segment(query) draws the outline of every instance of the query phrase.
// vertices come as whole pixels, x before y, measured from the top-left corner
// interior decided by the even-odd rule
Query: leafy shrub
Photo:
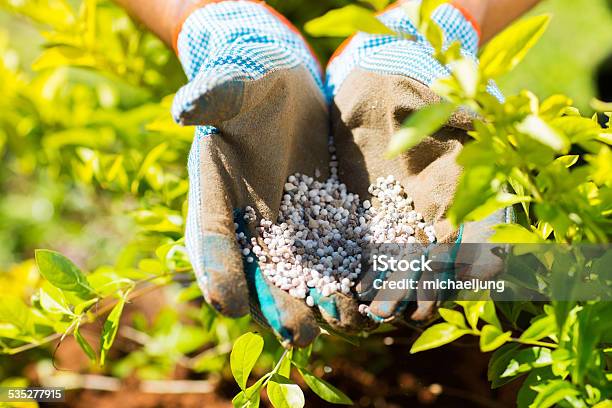
[[[0,1],[1,6],[26,18],[44,34],[46,48],[33,64],[34,76],[19,67],[5,43],[0,41],[3,63],[0,67],[0,85],[5,92],[0,104],[0,150],[8,166],[0,167],[0,184],[5,187],[19,179],[51,187],[40,195],[62,210],[50,216],[79,225],[82,217],[129,212],[139,232],[124,240],[114,265],[94,266],[86,274],[65,256],[51,250],[36,251],[37,274],[31,260],[0,276],[2,288],[9,288],[0,301],[0,351],[10,356],[72,335],[94,364],[109,365],[112,373],[122,378],[135,371],[143,378],[163,378],[178,364],[197,372],[219,370],[230,352],[230,368],[241,390],[233,402],[239,406],[257,406],[264,386],[274,406],[304,406],[303,391],[289,379],[293,369],[320,398],[333,403],[351,403],[347,396],[308,371],[309,350],[286,350],[274,363],[279,347],[272,338],[246,333],[230,348],[231,341],[250,328],[248,319],[230,320],[216,315],[209,307],[191,302],[200,295],[182,244],[187,185],[184,162],[193,132],[173,125],[168,112],[170,97],[181,81],[180,67],[160,42],[134,25],[123,13],[105,2],[85,0],[76,11],[64,0],[13,2]],[[436,58],[454,67],[452,76],[437,82],[434,88],[446,100],[411,116],[388,149],[391,156],[410,148],[441,126],[457,107],[466,107],[478,114],[470,142],[458,158],[465,169],[449,216],[455,224],[480,219],[498,209],[514,205],[518,223],[498,226],[493,239],[498,242],[609,243],[611,228],[611,165],[609,117],[583,118],[568,98],[558,94],[541,102],[528,90],[499,102],[485,91],[490,81],[514,68],[543,32],[549,18],[535,17],[519,22],[492,41],[482,52],[480,67],[461,57],[456,46],[442,50],[438,26],[429,22],[429,13],[440,1],[429,0],[419,9],[406,10],[436,48]],[[518,400],[518,406],[607,406],[611,394],[610,353],[612,310],[609,302],[496,303],[480,298],[440,308],[441,322],[430,326],[411,347],[414,353],[441,346],[466,335],[479,337],[481,351],[492,352],[488,376],[495,388],[526,375]],[[307,24],[313,34],[322,35],[340,27],[377,32],[382,29],[369,11],[352,5]],[[126,303],[161,286],[173,295],[167,308],[150,324],[137,315],[129,325],[120,321]],[[109,352],[121,327],[143,346],[118,361],[108,360]],[[102,319],[100,343],[98,351],[81,335],[84,324]],[[11,230],[22,250],[38,242],[28,242],[36,225],[16,224]],[[255,363],[273,369],[247,388],[247,380]],[[40,230],[35,239],[50,241],[56,231]],[[85,210],[79,206],[80,198],[87,195],[96,197]],[[606,104],[594,102],[594,109],[609,110]],[[215,347],[195,355],[205,343]],[[375,9],[387,2],[372,2]]]
[[[445,100],[411,115],[391,141],[387,154],[394,156],[413,147],[442,126],[457,108],[469,109],[478,116],[469,135],[474,139],[464,147],[457,160],[464,168],[448,218],[457,226],[464,222],[481,220],[495,211],[514,205],[518,213],[518,223],[497,225],[491,241],[502,243],[541,243],[549,239],[566,244],[587,243],[609,243],[612,230],[611,210],[612,174],[612,133],[609,128],[611,113],[605,113],[607,127],[600,126],[597,114],[591,118],[583,118],[567,96],[555,95],[540,103],[532,93],[524,91],[501,102],[487,92],[491,81],[512,70],[522,59],[546,29],[549,16],[537,16],[521,20],[497,36],[481,51],[479,65],[460,54],[458,42],[443,50],[441,29],[429,19],[431,12],[444,1],[426,0],[419,7],[409,3],[403,6],[421,33],[429,39],[440,62],[451,67],[451,76],[435,82],[432,88]],[[527,374],[518,396],[518,407],[581,406],[607,406],[611,395],[610,352],[609,320],[612,316],[612,304],[607,301],[572,302],[554,300],[551,304],[495,303],[485,300],[455,302],[463,311],[443,307],[439,312],[444,322],[429,327],[413,344],[411,354],[447,344],[465,335],[479,336],[481,352],[495,351],[491,358],[488,375],[494,388]],[[334,35],[338,24],[335,19],[355,12],[346,7],[309,24],[316,34],[325,34],[328,27]],[[366,31],[379,32],[372,16],[360,20],[357,28]],[[523,312],[533,315],[528,326],[517,326],[518,316]],[[566,279],[582,279],[578,276],[571,277],[569,267],[577,261],[565,257]],[[504,313],[509,327],[503,327],[497,315],[497,308]],[[612,110],[609,105],[594,100],[593,108]],[[546,264],[549,277],[556,264]]]

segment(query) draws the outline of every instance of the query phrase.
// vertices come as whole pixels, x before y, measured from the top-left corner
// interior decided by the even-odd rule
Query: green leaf
[[[440,63],[447,64],[456,60],[462,58],[461,49],[462,51],[462,45],[459,40],[455,40],[445,49],[441,55]],[[436,83],[436,80],[432,85]],[[438,94],[441,96],[443,94]]]
[[[230,356],[230,365],[232,373],[237,383],[243,391],[246,389],[246,384],[250,373],[261,353],[263,349],[264,343],[263,339],[260,335],[253,333],[246,333],[237,339],[233,346]]]
[[[480,340],[480,348],[482,352],[489,352],[494,350],[498,348],[504,344],[510,339],[511,335],[511,331],[503,332],[495,326],[491,325],[485,325],[482,329]]]
[[[208,304],[204,302],[201,309],[201,318],[203,327],[208,333],[211,329],[218,316],[217,312]]]
[[[90,286],[85,275],[70,260],[59,253],[54,251],[40,249],[35,251],[36,262],[40,272],[46,280],[59,289],[75,293],[84,299],[90,299],[96,295]]]
[[[202,292],[197,282],[193,282],[192,284],[185,288],[180,291],[176,299],[181,302],[188,302],[202,297]]]
[[[277,372],[280,375],[286,378],[290,378],[291,366],[293,351],[293,349],[289,349],[280,363]]]
[[[538,393],[532,404],[531,403],[530,408],[548,408],[560,402],[566,398],[574,396],[579,394],[579,391],[569,382],[561,380],[552,380],[541,386],[532,386]]]
[[[463,309],[470,327],[477,330],[477,324],[480,317],[484,309],[484,301],[455,301],[458,305],[462,306]]]
[[[557,152],[564,152],[568,150],[570,144],[568,139],[563,134],[552,127],[545,121],[536,115],[528,115],[524,120],[516,125],[518,131],[547,146]]]
[[[298,385],[290,381],[289,379],[278,374],[274,374],[268,383],[267,388],[267,394],[272,404],[275,408],[302,408],[305,404],[304,394]]]
[[[420,23],[422,24],[425,22],[430,22],[433,14],[436,9],[443,4],[448,2],[448,0],[423,0],[419,11]]]
[[[582,309],[577,314],[577,323],[573,328],[573,332],[572,341],[576,356],[576,359],[571,371],[571,378],[575,383],[582,384],[585,376],[589,370],[602,370],[596,361],[600,360],[596,357],[602,334],[607,333],[612,329],[612,323],[609,317],[612,312],[612,306],[606,302],[585,304]]]
[[[211,339],[206,330],[198,326],[181,325],[180,323],[172,328],[172,336],[174,340],[174,347],[177,352],[186,355],[190,354],[198,350]]]
[[[446,102],[442,102],[434,105],[430,105],[411,114],[404,123],[401,129],[393,135],[386,152],[387,158],[392,158],[406,151],[420,143],[424,139],[439,130],[447,121],[456,108],[453,104]]]
[[[556,128],[554,129],[562,130],[566,137],[573,143],[592,140],[598,138],[601,132],[601,127],[595,122],[587,118],[578,116],[562,116],[556,118],[549,123]]]
[[[536,341],[551,335],[557,332],[556,320],[554,315],[547,315],[537,319],[533,321],[527,329],[523,332],[519,338],[519,340],[526,341]]]
[[[432,349],[449,343],[471,332],[468,330],[460,329],[449,323],[440,323],[432,326],[425,330],[412,346],[410,352],[412,354],[422,351]]]
[[[566,109],[572,105],[572,100],[564,95],[553,95],[548,98],[542,102],[539,110],[539,114],[542,118],[550,120],[557,117],[562,115]]]
[[[30,332],[30,318],[31,313],[28,307],[22,299],[12,294],[3,294],[0,298],[0,322],[9,323],[21,330],[23,332]]]
[[[593,98],[590,103],[591,107],[595,110],[599,112],[612,112],[612,102],[606,102]]]
[[[480,61],[481,71],[486,78],[495,78],[510,71],[516,67],[525,56],[529,50],[534,46],[545,31],[550,21],[550,17],[546,15],[541,15],[523,19],[513,24],[491,40],[483,50],[480,57]]]
[[[474,60],[465,57],[449,63],[449,65],[460,86],[466,97],[473,98],[476,94],[480,78],[479,75],[478,66]]]
[[[80,327],[78,324],[75,329],[73,334],[75,339],[77,343],[86,354],[92,362],[96,363],[96,354],[92,347],[82,335],[80,331]]]
[[[487,376],[488,380],[492,382],[492,388],[495,389],[514,379],[512,378],[505,378],[501,375],[505,372],[506,368],[511,360],[516,354],[520,346],[515,343],[509,343],[496,350],[491,357],[488,364]]]
[[[164,142],[151,149],[147,154],[141,164],[135,181],[132,187],[132,191],[137,191],[137,180],[139,180],[146,176],[149,171],[159,160],[162,156],[168,149],[168,143]]]
[[[311,344],[304,348],[294,348],[292,351],[291,361],[296,367],[301,368],[306,368],[308,364],[312,351],[313,345]]]
[[[352,405],[354,403],[343,392],[327,382],[315,376],[307,370],[303,368],[298,368],[299,371],[302,377],[311,390],[325,401],[336,404]]]
[[[557,326],[557,336],[562,342],[567,333],[575,323],[577,319],[577,314],[582,308],[581,306],[575,305],[575,302],[565,301],[553,301],[552,304],[556,322]]]
[[[568,168],[572,166],[579,160],[580,156],[578,155],[566,155],[558,157],[554,160],[561,163],[566,167],[567,168]]]
[[[94,149],[109,149],[115,141],[115,135],[113,131],[109,129],[92,129],[75,127],[75,128],[54,132],[48,132],[42,142],[45,149],[59,149],[68,145],[83,147],[88,147]]]
[[[322,16],[307,22],[304,26],[304,30],[310,35],[314,37],[344,37],[349,36],[358,31],[374,34],[396,34],[377,19],[374,13],[366,8],[355,5],[348,5],[342,8],[331,10]]]
[[[434,49],[437,54],[442,51],[444,40],[444,32],[437,23],[431,23],[427,25],[425,33],[427,38],[431,45]]]
[[[27,17],[39,24],[56,29],[61,29],[65,30],[72,26],[75,22],[75,17],[71,6],[64,0],[48,0],[46,1],[26,1],[22,2],[0,1],[1,7],[5,10],[9,10],[18,13],[23,17]]]
[[[85,312],[86,311],[100,300],[99,298],[94,298],[80,302],[74,306],[74,314],[79,315]]]
[[[258,393],[252,396],[252,399],[248,399],[244,391],[240,391],[232,400],[232,406],[236,408],[240,408],[259,407],[260,397]]]
[[[537,393],[532,387],[542,383],[554,377],[549,367],[543,368],[536,368],[526,377],[517,395],[517,408],[528,408],[533,401],[535,400]]]
[[[571,351],[563,348],[557,348],[551,353],[552,363],[551,367],[552,373],[556,376],[564,378],[569,374],[568,367],[572,366],[575,362]],[[590,358],[590,350],[586,355]]]
[[[488,323],[493,325],[501,330],[501,324],[498,319],[496,311],[495,304],[493,301],[485,301],[485,302],[481,316],[481,319]]]
[[[100,365],[104,365],[109,351],[113,344],[119,327],[119,324],[125,303],[125,299],[121,298],[113,308],[109,314],[103,326],[102,330],[100,346]]]
[[[53,297],[42,288],[39,288],[39,296],[40,306],[48,313],[52,314],[69,315],[73,315],[73,314],[59,290],[57,290],[58,299],[56,299]]]
[[[545,347],[528,347],[530,348],[523,349],[513,355],[508,361],[508,363],[504,370],[499,377],[504,378],[510,378],[527,372],[535,368],[543,367],[551,365],[553,361],[552,358],[552,353],[550,349]]]
[[[232,401],[233,406],[239,408],[255,408],[259,407],[260,403],[260,393],[264,380],[268,377],[263,377],[245,391],[242,391],[233,398]]]
[[[470,212],[464,219],[466,221],[478,221],[501,209],[520,203],[526,203],[532,201],[532,197],[523,195],[516,195],[505,192],[499,192],[498,194],[488,199],[486,202]]]
[[[447,216],[455,226],[463,223],[468,214],[485,204],[488,200],[496,194],[492,187],[495,183],[496,179],[496,171],[494,167],[482,165],[474,165],[473,162],[471,167],[465,169],[459,180],[459,184],[451,207]],[[467,146],[474,145],[477,143],[472,143]]]
[[[86,51],[69,46],[59,45],[45,50],[32,64],[32,69],[35,71],[63,66],[70,66],[93,67],[97,64],[94,56]]]
[[[602,401],[593,406],[592,408],[612,408],[612,401],[608,400],[604,400],[606,401]]]
[[[195,357],[192,368],[196,373],[204,373],[202,372],[210,373],[219,372],[223,370],[227,363],[227,356],[225,355],[212,354],[212,355],[203,354],[199,357]]]
[[[543,241],[538,235],[517,224],[501,224],[494,227],[495,233],[490,237],[490,242],[497,243],[542,243]]]
[[[444,308],[437,309],[441,316],[445,321],[454,325],[457,327],[467,329],[466,321],[462,313],[458,311]]]
[[[593,182],[599,185],[612,185],[612,150],[607,146],[602,146],[596,155],[585,155],[586,160],[588,161],[592,168],[591,175]]]

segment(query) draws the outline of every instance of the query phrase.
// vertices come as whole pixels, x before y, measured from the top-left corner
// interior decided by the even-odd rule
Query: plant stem
[[[279,360],[273,369],[269,374],[262,384],[261,388],[265,387],[274,374],[276,374],[280,368],[280,366],[286,356],[291,349],[285,349]]]
[[[48,343],[71,334],[72,329],[70,329],[63,333],[55,333],[35,342],[30,343],[14,348],[10,348],[4,351],[9,355],[14,355],[37,347]],[[163,286],[163,285],[151,285],[138,289],[131,293],[127,300],[128,301],[132,300]],[[117,302],[110,302],[99,309],[91,318],[87,319],[87,323],[91,323],[112,309]],[[164,282],[164,285],[170,283],[172,281]]]
[[[280,366],[283,361],[288,353],[291,349],[285,349],[279,360],[275,366],[272,371],[272,374],[276,374],[280,368]],[[266,381],[267,383],[267,380]]]
[[[527,176],[527,180],[529,183],[529,187],[530,191],[534,197],[536,202],[543,202],[544,200],[540,192],[536,186],[534,179],[533,181],[533,176],[527,172],[525,172],[526,176]]]
[[[529,345],[538,346],[556,349],[558,346],[557,344],[539,341],[531,340],[523,340],[516,338],[510,338],[511,341],[522,344]]]
[[[285,349],[279,360],[273,369],[273,370],[266,374],[258,380],[258,382],[265,378],[265,379],[259,386],[254,389],[249,393],[250,388],[254,388],[256,385],[251,386],[249,389],[242,391],[246,396],[249,400],[253,396],[255,392],[260,392],[267,384],[274,374],[276,374],[280,368],[280,366],[287,354],[291,349]]]

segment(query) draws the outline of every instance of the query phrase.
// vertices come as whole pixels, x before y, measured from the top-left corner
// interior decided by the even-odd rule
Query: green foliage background
[[[119,9],[104,1],[0,1],[0,59],[0,194],[0,286],[4,292],[0,304],[0,349],[10,354],[63,333],[72,334],[93,361],[104,362],[116,334],[124,301],[149,282],[163,287],[167,305],[152,322],[136,315],[130,325],[145,341],[140,349],[106,365],[106,372],[121,378],[136,372],[140,378],[164,378],[170,375],[176,363],[198,373],[222,370],[234,338],[248,329],[248,319],[233,321],[217,317],[209,308],[187,302],[200,296],[181,245],[187,187],[185,162],[193,131],[173,125],[168,112],[172,94],[185,79],[173,55],[158,41],[135,26]],[[605,1],[549,0],[540,7],[554,16],[550,29],[520,67],[500,80],[502,90],[509,95],[530,88],[541,100],[558,92],[574,97],[574,103],[587,115],[594,92],[593,73],[601,59],[612,51],[612,18]],[[510,338],[480,301],[463,305],[470,329],[459,312],[447,311],[442,328],[480,336],[482,350],[492,350]],[[309,1],[269,1],[299,26],[348,1],[313,2]],[[99,352],[92,351],[80,333],[80,326],[103,316],[103,312],[111,311],[102,329]],[[311,41],[323,62],[334,51],[341,39],[318,38]],[[55,249],[74,261],[86,273],[52,252],[38,252],[38,265],[46,280],[41,279],[32,261],[35,247]],[[85,290],[62,287],[62,276],[68,272],[92,286]],[[270,338],[260,364],[269,366],[280,353]],[[0,378],[18,373],[6,356],[0,358]],[[600,315],[597,303],[567,313]],[[552,309],[528,311],[546,320]],[[513,101],[519,109],[527,104],[524,96]],[[602,327],[597,320],[577,327]],[[416,343],[414,352],[434,346]],[[480,318],[490,324],[480,329],[476,326]],[[297,368],[303,369],[292,356],[288,357]],[[547,327],[556,325],[552,316]],[[64,265],[62,274],[55,265]],[[32,299],[32,308],[23,302]],[[279,362],[273,373],[281,370]]]
[[[553,17],[550,25],[542,39],[530,52],[517,69],[499,81],[503,91],[513,95],[523,89],[529,89],[541,98],[557,93],[568,95],[573,99],[576,106],[587,114],[590,100],[595,94],[595,84],[593,79],[598,66],[612,51],[612,8],[609,1],[601,0],[588,1],[552,0],[543,2],[529,14],[534,15],[548,13]]]

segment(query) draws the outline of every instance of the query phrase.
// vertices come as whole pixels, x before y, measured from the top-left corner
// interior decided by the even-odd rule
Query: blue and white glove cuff
[[[183,112],[187,112],[196,108],[195,104],[201,96],[214,88],[230,82],[256,80],[273,71],[293,68],[301,64],[306,67],[319,87],[323,91],[321,69],[310,48],[296,29],[283,17],[264,3],[247,0],[228,0],[208,3],[192,12],[186,19],[177,37],[176,46],[179,58],[189,81],[176,95],[172,111],[173,117],[179,122]]]
[[[407,15],[400,2],[397,2],[378,16],[379,20],[394,31],[412,37],[407,38],[391,35],[377,35],[358,33],[349,39],[336,53],[329,62],[327,69],[326,91],[329,97],[333,97],[351,71],[358,67],[370,72],[392,75],[406,75],[428,86],[436,79],[449,75],[449,69],[441,64],[432,57],[433,49],[429,43],[418,31]],[[444,31],[444,45],[448,46],[458,40],[461,44],[461,50],[464,55],[476,59],[479,40],[479,29],[468,14],[454,5],[447,3],[437,8],[432,18]]]

